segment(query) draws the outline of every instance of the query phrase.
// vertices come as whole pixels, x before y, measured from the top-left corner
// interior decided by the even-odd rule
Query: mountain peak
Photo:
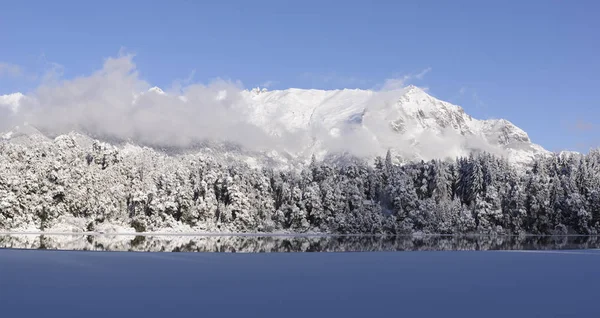
[[[423,102],[427,101],[429,103],[430,99],[432,101],[437,101],[437,99],[427,93],[425,90],[414,85],[409,85],[404,88],[403,91],[402,96],[401,94],[400,99],[415,101],[419,101]]]
[[[489,121],[472,118],[460,107],[433,97],[424,90],[414,85],[410,85],[400,89],[388,91],[356,90],[315,90],[293,89],[265,92],[261,98],[249,97],[249,121],[274,136],[284,136],[288,133],[304,135],[309,142],[302,145],[294,145],[306,152],[320,152],[342,148],[344,144],[358,153],[368,155],[381,153],[390,148],[395,149],[406,158],[417,159],[429,159],[465,156],[474,151],[484,151],[506,156],[510,161],[524,163],[535,154],[546,153],[544,149],[532,143],[526,133],[506,120],[497,120]]]
[[[423,90],[418,87],[414,85],[411,84],[407,86],[404,89],[406,93],[423,92],[424,92]]]
[[[404,95],[416,95],[420,96],[423,95],[430,96],[426,91],[426,90],[417,86],[413,85],[409,85],[403,88],[404,92],[403,96]]]
[[[166,95],[166,93],[160,88],[156,86],[153,87],[148,90],[148,92],[158,93],[156,94],[162,95]]]
[[[262,87],[264,88],[256,87],[252,89],[251,92],[256,95],[267,92],[268,90],[269,89]]]
[[[507,156],[510,161],[524,163],[535,155],[548,153],[543,148],[532,143],[525,132],[508,121],[503,119],[479,120],[467,115],[462,108],[429,95],[425,90],[414,85],[409,85],[401,89],[380,91],[356,89],[320,90],[294,89],[268,91],[258,88],[242,91],[240,104],[243,114],[239,119],[253,125],[280,142],[291,155],[302,156],[307,153],[330,153],[345,151],[361,156],[371,156],[380,154],[391,148],[401,154],[406,159],[440,159],[466,155],[475,151],[485,151]],[[38,136],[36,131],[20,128],[0,136],[5,140],[27,140],[29,136]],[[0,96],[0,106],[17,107],[20,100],[26,97],[19,93]],[[148,90],[134,95],[134,103],[145,94],[150,98],[168,94],[157,87],[153,87]],[[227,98],[227,90],[219,91],[217,99]],[[179,100],[187,101],[186,97],[180,96]],[[298,140],[289,142],[293,137]]]

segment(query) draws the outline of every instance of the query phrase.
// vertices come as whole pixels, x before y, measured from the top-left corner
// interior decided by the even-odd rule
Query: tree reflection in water
[[[562,249],[585,249],[600,248],[600,237],[596,236],[258,236],[254,235],[226,236],[211,235],[207,236],[188,236],[154,235],[141,236],[131,235],[28,235],[13,234],[9,235],[0,235],[0,248],[71,250],[171,252],[235,252],[254,253],[285,252],[350,252],[373,251],[437,251],[460,250],[539,250]]]

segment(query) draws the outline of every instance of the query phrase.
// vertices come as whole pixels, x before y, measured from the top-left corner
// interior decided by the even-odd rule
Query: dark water
[[[129,253],[15,250],[0,250],[0,317],[274,317],[600,317],[600,308],[597,303],[600,280],[600,252],[594,250],[540,251],[524,252],[518,251],[433,252],[297,253],[236,254],[228,253]]]
[[[600,244],[597,237],[268,237],[243,236],[233,237],[209,236],[202,237],[184,236],[26,236],[0,236],[0,280],[0,317],[313,317],[600,317],[600,307],[596,304],[600,283]],[[292,252],[363,251],[363,253],[186,253],[181,251],[264,252]],[[86,251],[178,251],[182,253],[131,253]],[[74,250],[80,251],[58,251],[53,249]],[[406,253],[393,251],[422,251]]]
[[[277,252],[334,252],[357,251],[364,252],[387,251],[435,251],[468,250],[478,251],[487,250],[553,250],[576,249],[600,249],[600,236],[423,236],[419,237],[409,236],[264,236],[250,235],[228,236],[183,236],[163,235],[145,236],[123,235],[0,235],[0,248],[66,250],[109,251],[179,252],[247,252],[254,253]]]

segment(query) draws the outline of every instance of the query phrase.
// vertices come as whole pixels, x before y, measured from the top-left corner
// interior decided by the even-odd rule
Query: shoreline
[[[364,233],[347,234],[325,233],[264,233],[256,232],[252,233],[236,232],[68,232],[52,231],[48,232],[42,231],[0,231],[0,236],[26,235],[41,236],[124,236],[174,236],[191,237],[195,236],[202,237],[276,237],[410,237],[414,238],[425,237],[455,237],[459,238],[470,237],[600,237],[600,234],[595,235],[573,234],[553,235],[531,234],[480,234],[476,233],[458,234],[426,234],[422,233],[404,234],[372,234]]]

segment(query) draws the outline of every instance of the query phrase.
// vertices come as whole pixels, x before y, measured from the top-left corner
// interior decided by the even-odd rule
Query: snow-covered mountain
[[[293,89],[274,91],[256,89],[242,93],[249,106],[249,120],[273,135],[283,135],[287,133],[308,134],[313,142],[305,145],[310,151],[331,149],[336,144],[341,149],[348,149],[370,155],[379,154],[390,149],[406,159],[426,159],[463,156],[475,151],[486,151],[506,156],[511,162],[525,163],[531,160],[534,156],[547,153],[542,147],[531,142],[526,132],[504,119],[477,120],[471,117],[460,107],[437,99],[416,86],[409,86],[404,89],[386,92],[377,92],[369,90],[311,90]]]
[[[344,152],[367,157],[382,156],[389,148],[401,161],[466,156],[473,152],[485,151],[507,157],[510,162],[522,164],[529,162],[534,156],[548,153],[544,148],[531,142],[526,132],[504,119],[477,120],[466,113],[461,107],[437,99],[416,86],[409,86],[403,89],[387,91],[380,91],[353,89],[333,90],[295,89],[269,91],[264,89],[243,90],[232,107],[242,120],[258,127],[274,139],[279,151],[304,160],[315,154],[320,157],[326,154]],[[155,95],[158,99],[169,95],[156,86],[146,92],[133,95],[132,104],[142,103]],[[0,96],[0,103],[15,111],[19,108],[19,103],[24,97],[21,93]],[[1,134],[2,139],[8,140],[31,133],[32,129],[22,126]],[[177,96],[177,103],[191,103],[186,96]],[[216,99],[227,92],[219,91]],[[145,99],[138,99],[142,94]]]
[[[429,233],[458,234],[477,233],[518,234],[596,234],[600,228],[595,207],[600,206],[600,194],[588,189],[600,189],[599,150],[586,155],[565,153],[530,159],[549,152],[531,142],[527,134],[506,120],[477,120],[466,114],[460,107],[441,101],[414,87],[393,91],[343,90],[332,91],[291,89],[280,91],[250,91],[219,89],[183,96],[154,89],[137,94],[107,95],[101,90],[99,99],[85,91],[82,98],[68,96],[55,101],[45,96],[26,96],[16,113],[7,115],[23,123],[0,135],[0,230],[63,232],[211,232],[230,233],[251,232],[294,233]],[[384,155],[389,147],[402,160],[452,157],[484,151],[506,155],[512,162],[531,165],[512,165],[490,153],[454,160],[394,165],[388,160],[373,160],[367,156]],[[166,144],[149,147],[142,141],[124,138],[144,132],[174,133],[158,140],[173,141],[185,133],[190,142],[179,148]],[[267,137],[276,141],[261,148],[232,138],[244,131],[257,134],[248,137],[256,139]],[[230,133],[223,139],[220,134],[201,134],[211,130],[192,130],[185,126],[207,124],[209,120],[218,122],[208,128]],[[89,129],[85,135],[77,131],[57,133],[56,127]],[[109,110],[112,103],[120,103],[107,118],[93,112]],[[563,218],[546,217],[560,206]],[[27,110],[46,106],[45,116]],[[53,127],[54,120],[65,120],[66,125]],[[351,154],[366,155],[369,162],[355,158]],[[554,199],[549,196],[557,190],[562,194]],[[114,129],[122,134],[105,135]]]

